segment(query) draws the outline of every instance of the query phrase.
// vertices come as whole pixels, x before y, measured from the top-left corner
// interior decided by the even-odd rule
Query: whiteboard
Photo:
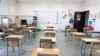
[[[57,23],[57,17],[58,19],[57,15],[57,12],[55,11],[37,11],[39,12],[35,12],[33,13],[36,17],[37,16],[38,19],[37,20],[38,23]],[[35,15],[35,14],[36,14],[37,15]]]

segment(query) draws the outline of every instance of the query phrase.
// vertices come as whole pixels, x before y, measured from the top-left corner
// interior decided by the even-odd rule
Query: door
[[[86,23],[86,20],[88,22],[86,19],[86,18],[89,19],[85,16],[90,16],[85,14],[88,12],[86,11],[82,12],[75,12],[74,19],[74,26],[73,27],[75,30],[76,28],[78,32],[83,32],[83,29]]]

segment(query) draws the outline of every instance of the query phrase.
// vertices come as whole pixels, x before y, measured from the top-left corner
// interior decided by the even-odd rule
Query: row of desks
[[[100,40],[98,39],[90,38],[86,38],[85,33],[79,32],[71,32],[71,29],[66,29],[67,31],[67,35],[71,35],[67,37],[70,38],[71,38],[75,39],[73,41],[75,42],[72,43],[77,43],[75,41],[77,41],[76,38],[78,38],[79,37],[82,42],[81,52],[81,56],[86,56],[86,52],[85,54],[86,50],[86,44],[89,43],[96,42],[100,42]],[[96,50],[96,52],[100,53],[100,50]],[[96,31],[90,31],[94,33]],[[71,36],[72,34],[72,37]]]
[[[56,54],[52,56],[60,56],[60,52],[59,49],[51,48],[35,48],[33,53],[32,56],[38,56],[39,52],[41,54]],[[45,34],[52,34],[52,33],[56,34],[56,32],[51,30],[53,30],[53,28],[49,28],[47,27],[46,31],[45,29]],[[55,36],[53,37],[40,37],[40,39],[52,39],[52,42],[56,43],[57,41]]]
[[[7,51],[7,56],[9,56],[9,48],[7,47],[12,46],[13,48],[13,53],[14,51],[14,47],[18,46],[19,53],[18,51],[19,55],[20,56],[21,56],[22,53],[21,52],[25,53],[23,52],[25,52],[24,49],[24,44],[23,44],[25,41],[25,35],[20,35],[22,34],[18,35],[20,34],[15,35],[17,34],[11,34],[9,35],[8,33],[8,36],[6,36],[4,41],[6,41]],[[29,30],[29,32],[33,32],[33,29],[36,29],[36,27],[30,26],[26,28],[30,29]],[[15,29],[9,28],[8,31],[15,31],[16,33]],[[4,32],[0,32],[0,36],[6,34]],[[31,37],[30,35],[30,37],[29,40]],[[20,25],[20,27],[21,27],[21,26]],[[35,37],[35,36],[34,35],[34,37]],[[10,42],[10,43],[9,44],[9,42]],[[4,42],[4,44],[5,44],[5,43]],[[21,51],[21,50],[22,50],[23,51]]]

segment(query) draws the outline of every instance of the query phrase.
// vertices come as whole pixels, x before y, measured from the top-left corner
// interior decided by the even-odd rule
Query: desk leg
[[[83,52],[84,55],[82,56],[85,56],[86,48],[86,42],[84,42],[84,51],[83,49],[84,53]]]
[[[30,32],[29,44],[31,43],[31,38],[32,40],[31,36],[32,38],[31,34],[32,36],[32,32]]]
[[[7,56],[8,56],[8,39],[7,41]]]
[[[66,35],[66,28],[65,30],[65,37]]]
[[[76,47],[76,39],[74,39],[78,37],[75,35],[76,36],[72,35],[73,41],[72,39],[74,47]]]
[[[86,42],[83,41],[82,43],[81,52],[81,56],[85,56],[86,46]]]
[[[20,56],[20,44],[18,40],[18,44],[19,52],[19,56]]]
[[[69,41],[69,32],[67,32],[67,38]]]
[[[84,41],[82,41],[81,52],[81,56],[83,56],[83,52],[82,54],[83,50]]]

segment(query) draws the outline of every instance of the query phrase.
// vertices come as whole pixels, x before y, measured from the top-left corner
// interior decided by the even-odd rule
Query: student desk
[[[28,36],[30,36],[29,39],[29,43],[31,43],[32,37],[33,33],[34,35],[33,30],[29,30],[30,35]]]
[[[67,31],[67,29],[74,29],[71,27],[66,27],[65,30],[65,36],[68,32]]]
[[[52,26],[47,26],[47,28],[55,28]]]
[[[100,54],[100,50],[95,50],[96,52]]]
[[[34,26],[30,26],[27,28],[32,29],[36,29],[36,27]]]
[[[90,35],[90,37],[92,37],[92,33],[99,33],[100,35],[100,31],[94,30],[90,30],[86,28],[84,28],[84,31],[89,37],[88,32]]]
[[[12,41],[16,42],[17,47],[18,45],[19,52],[19,56],[20,56],[21,51],[20,53],[21,48],[20,50],[20,44],[22,47],[23,44],[21,40],[22,40],[23,37],[24,39],[24,35],[9,35],[6,37],[7,45],[7,56],[8,56],[8,49],[9,43],[7,42],[11,41],[14,42]],[[14,48],[13,51],[14,53]],[[14,45],[15,47],[15,44]]]
[[[75,29],[65,29],[67,30],[68,40],[70,36],[71,38],[71,32],[77,32],[75,31],[71,31],[73,30],[77,30]]]
[[[90,30],[90,35],[92,38],[92,33],[99,33],[100,35],[100,31]]]
[[[79,38],[80,37],[84,37],[85,35],[85,33],[79,32],[71,32],[72,35]]]
[[[75,46],[76,40],[80,40],[81,38],[85,37],[85,33],[79,32],[71,32],[72,37],[73,35],[73,40],[75,42],[73,42]]]
[[[49,54],[58,54],[56,55],[60,56],[60,52],[59,49],[46,48],[35,48],[33,53],[32,56],[38,56],[38,53]]]
[[[66,29],[67,35],[69,40],[70,34],[71,29]]]
[[[100,42],[100,40],[92,38],[84,38],[80,39],[84,42],[82,42],[81,52],[81,56],[87,56],[85,55],[86,49],[86,44],[89,43],[96,42]]]
[[[45,31],[45,33],[56,33],[56,31]]]
[[[34,37],[36,37],[36,26],[29,26],[28,29],[33,30],[34,34]]]
[[[45,31],[54,31],[54,29],[52,28],[46,28]]]
[[[40,39],[52,39],[52,42],[54,43],[58,42],[57,41],[56,37],[40,37]]]
[[[55,37],[56,31],[45,31],[45,36],[51,37]]]
[[[16,29],[9,28],[8,30],[9,34],[10,32],[14,34],[15,30]]]

